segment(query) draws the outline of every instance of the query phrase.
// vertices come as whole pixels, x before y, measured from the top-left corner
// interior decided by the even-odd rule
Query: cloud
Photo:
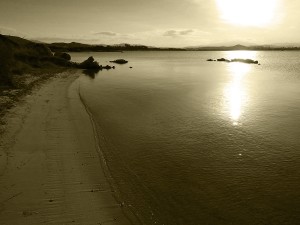
[[[114,32],[106,31],[103,32],[97,32],[92,34],[96,35],[109,36],[118,36],[119,34]]]
[[[192,29],[187,29],[185,30],[169,30],[163,33],[163,36],[173,37],[184,36],[194,33],[194,30]]]
[[[180,35],[187,35],[194,32],[194,30],[190,29],[188,30],[184,30],[179,32]]]
[[[97,36],[101,36],[102,38],[105,37],[116,37],[116,38],[120,37],[125,38],[131,36],[131,34],[125,34],[109,31],[102,31],[100,32],[92,32],[92,35]]]
[[[166,31],[163,35],[164,36],[177,36],[177,31],[173,30],[168,30],[170,31]]]

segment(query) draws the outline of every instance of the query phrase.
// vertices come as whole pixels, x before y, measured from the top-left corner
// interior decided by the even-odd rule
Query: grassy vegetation
[[[10,69],[13,63],[13,58],[12,54],[9,50],[4,44],[0,42],[0,85],[8,86],[12,86],[12,80],[11,73]]]
[[[60,67],[66,68],[75,66],[77,65],[63,58],[58,57],[54,57],[50,49],[46,45],[39,43],[35,43],[18,37],[10,36],[0,35],[0,88],[2,89],[8,87],[14,87],[18,86],[17,81],[22,74],[31,73],[38,70],[49,69]]]
[[[42,44],[33,42],[17,37],[1,35],[0,33],[0,134],[5,128],[5,122],[3,117],[7,110],[13,106],[20,98],[20,97],[30,93],[33,88],[56,74],[65,70],[68,68],[76,67],[77,64],[75,64],[63,58],[58,57],[54,57],[50,49],[46,46]]]

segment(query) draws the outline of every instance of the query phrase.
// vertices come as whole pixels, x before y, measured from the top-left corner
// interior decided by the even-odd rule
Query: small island
[[[214,62],[227,62],[229,63],[233,62],[237,62],[249,64],[256,64],[260,65],[258,61],[257,60],[249,59],[235,58],[230,60],[225,58],[220,58],[218,59],[208,59],[205,61]]]
[[[124,59],[116,59],[118,60],[110,61],[112,63],[120,64],[124,64],[128,63],[128,61]]]

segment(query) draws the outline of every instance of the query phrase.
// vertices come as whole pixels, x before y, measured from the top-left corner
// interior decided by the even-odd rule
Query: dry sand
[[[81,102],[77,91],[78,87],[77,74],[62,73],[49,81],[30,95],[25,97],[23,101],[10,111],[7,115],[7,124],[6,131],[0,140],[0,225],[73,224],[82,224],[86,225],[93,224],[131,224],[122,207],[116,200],[102,168],[92,123],[89,116]]]

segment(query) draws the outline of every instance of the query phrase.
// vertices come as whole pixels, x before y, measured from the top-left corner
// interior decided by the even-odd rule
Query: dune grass
[[[21,97],[30,93],[34,87],[68,68],[74,67],[73,63],[65,59],[53,56],[53,54],[48,47],[42,44],[29,41],[18,37],[0,35],[0,135],[5,128],[5,122],[4,117],[5,113],[18,102]]]
[[[18,82],[21,75],[29,73],[34,73],[40,70],[40,73],[43,73],[43,70],[56,69],[60,67],[65,68],[76,67],[76,64],[69,61],[61,57],[55,57],[51,51],[46,45],[39,43],[35,43],[18,37],[1,35],[0,33],[0,89],[7,88],[14,88],[20,85]]]

